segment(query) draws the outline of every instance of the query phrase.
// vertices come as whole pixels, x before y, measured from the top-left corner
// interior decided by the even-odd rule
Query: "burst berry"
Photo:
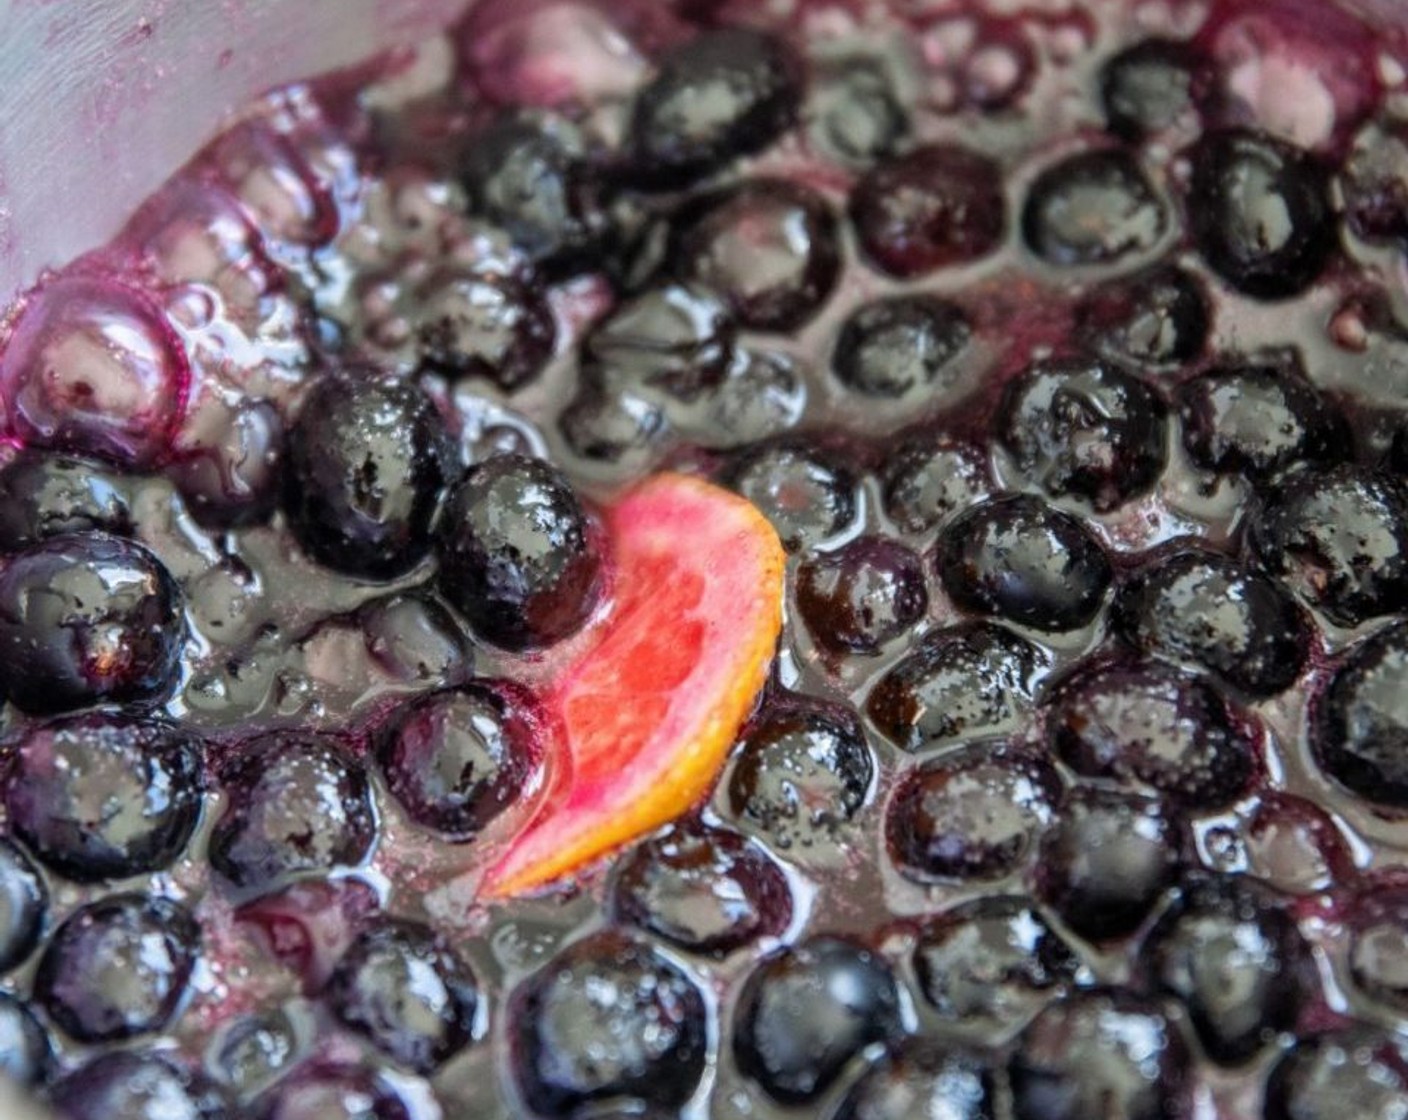
[[[798,611],[818,644],[833,653],[873,654],[911,628],[925,613],[928,601],[920,558],[901,544],[879,537],[862,537],[834,552],[817,556],[798,569],[796,591]]]
[[[832,368],[838,380],[849,389],[866,397],[925,400],[941,397],[954,379],[956,360],[969,344],[972,329],[966,313],[949,301],[932,296],[901,296],[886,298],[862,306],[844,321],[832,358]]]

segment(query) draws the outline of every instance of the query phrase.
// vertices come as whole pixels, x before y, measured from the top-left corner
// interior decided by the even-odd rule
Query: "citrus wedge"
[[[614,560],[614,591],[609,613],[590,641],[560,673],[546,695],[562,726],[569,778],[490,870],[481,889],[486,897],[506,897],[548,884],[680,815],[708,794],[742,725],[765,682],[782,624],[784,554],[774,529],[752,504],[705,481],[663,473],[634,488],[606,513]]]

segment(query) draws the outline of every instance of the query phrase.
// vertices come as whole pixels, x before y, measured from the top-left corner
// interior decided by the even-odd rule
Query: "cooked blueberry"
[[[797,424],[806,406],[809,380],[805,366],[791,355],[777,351],[738,347],[723,380],[711,389],[700,413],[689,417],[677,411],[671,418],[683,434],[702,446],[720,449],[736,448],[778,436]]]
[[[287,441],[284,507],[294,536],[312,558],[334,570],[369,579],[390,579],[412,569],[429,551],[431,525],[452,470],[452,450],[444,423],[431,397],[412,384],[385,379],[365,370],[360,376],[328,376],[319,381],[305,399]]]
[[[426,926],[404,921],[385,921],[361,933],[336,965],[325,995],[338,1019],[398,1063],[421,1074],[429,1074],[473,1041],[479,997],[477,978],[443,941]]]
[[[671,261],[677,274],[719,294],[742,326],[761,331],[792,332],[810,320],[830,296],[840,272],[837,222],[826,199],[808,188],[781,180],[759,179],[695,204],[695,208],[678,217]]]
[[[1343,193],[1347,223],[1356,235],[1371,242],[1402,242],[1408,238],[1408,136],[1399,128],[1372,123],[1358,134],[1341,173],[1340,184]]]
[[[990,158],[958,145],[923,146],[878,164],[862,178],[851,194],[849,211],[861,250],[877,270],[900,279],[912,279],[949,266],[971,262],[995,251],[1006,232],[1006,209],[1000,168]]]
[[[567,444],[575,454],[584,459],[616,464],[648,461],[670,433],[670,426],[661,404],[640,393],[621,388],[607,388],[598,377],[590,381],[585,377],[577,392],[559,417],[559,427]]]
[[[813,82],[805,114],[812,141],[833,158],[848,165],[863,166],[892,151],[908,128],[906,113],[883,66],[861,59],[847,59],[842,63],[817,75]]]
[[[971,748],[957,753],[946,753],[941,759],[910,773],[898,789],[887,813],[886,832],[890,854],[903,874],[920,882],[997,879],[1013,873],[1026,862],[1053,818],[1062,794],[1059,776],[1040,759],[1004,749]]]
[[[194,831],[200,813],[202,782],[200,747],[193,737],[162,721],[141,716],[104,713],[75,717],[31,728],[14,745],[13,762],[5,790],[5,803],[14,832],[44,864],[73,881],[90,882],[128,877],[165,868],[181,854]]]
[[[262,890],[278,886],[293,876],[359,864],[371,848],[375,834],[375,820],[366,777],[361,765],[345,756],[329,739],[297,732],[272,732],[247,744],[221,767],[218,780],[227,802],[208,840],[210,865],[236,887]]]
[[[45,1076],[51,1058],[52,1044],[45,1029],[24,1002],[9,994],[0,992],[0,1075],[16,1086],[33,1086]]]
[[[883,473],[885,513],[901,530],[912,534],[922,534],[960,513],[986,496],[991,486],[985,455],[972,445],[939,434],[915,439],[901,445],[886,463]]]
[[[1024,476],[1043,487],[1053,497],[1077,497],[1089,503],[1098,512],[1108,512],[1145,493],[1157,483],[1166,462],[1167,409],[1152,388],[1140,380],[1105,363],[1091,360],[1067,360],[1035,364],[1006,387],[998,420],[998,436]]]
[[[1044,1010],[1025,1032],[1009,1067],[1015,1120],[1086,1120],[1100,1115],[1123,1120],[1179,1120],[1189,1114],[1191,1090],[1191,1060],[1178,1026],[1157,1003],[1118,990],[1097,990],[1072,994]]]
[[[940,533],[936,549],[936,568],[951,599],[961,608],[1045,631],[1069,630],[1090,624],[1099,611],[1112,577],[1112,569],[1099,542],[1077,519],[1025,494],[989,499],[949,522]]]
[[[435,279],[422,293],[416,313],[417,352],[425,366],[454,378],[485,377],[507,392],[520,388],[538,375],[552,355],[556,339],[556,327],[549,307],[533,289],[511,278],[452,273]]]
[[[1396,807],[1408,806],[1408,627],[1400,625],[1381,632],[1354,647],[1338,669],[1312,709],[1311,738],[1316,761],[1327,774],[1344,787],[1370,801]]]
[[[424,696],[402,710],[383,734],[377,752],[387,787],[409,816],[418,823],[455,842],[470,841],[532,789],[540,779],[544,736],[532,698],[523,689],[501,682],[485,682]]]
[[[40,960],[34,983],[34,999],[56,1025],[75,1041],[89,1043],[118,1041],[163,1029],[173,1019],[186,994],[199,953],[200,930],[194,917],[174,901],[135,894],[113,895],[75,910],[53,934]]]
[[[1408,951],[1408,893],[1401,884],[1390,880],[1386,883],[1370,879],[1357,893],[1344,923],[1349,932],[1347,961],[1353,987],[1379,1004],[1400,1013],[1408,1006],[1408,986],[1402,970]]]
[[[733,466],[729,476],[732,487],[759,508],[769,519],[788,551],[801,551],[839,533],[853,520],[856,510],[856,482],[848,468],[836,456],[796,444],[762,446],[744,454]]]
[[[118,703],[154,699],[170,691],[178,671],[183,639],[180,590],[159,560],[147,548],[127,540],[96,532],[52,537],[15,554],[0,573],[0,674],[12,703],[31,713],[59,712],[103,702]]]
[[[868,397],[893,398],[919,397],[942,392],[952,380],[954,361],[968,345],[972,330],[968,317],[957,305],[939,297],[915,295],[884,298],[861,306],[844,321],[832,357],[832,368],[837,378],[849,389]]]
[[[999,1037],[1026,1024],[1035,1013],[1076,981],[1081,963],[1073,951],[1027,898],[999,895],[964,903],[923,924],[914,952],[914,966],[924,998],[945,1021],[969,1029],[982,1040]]]
[[[1146,947],[1155,981],[1182,1002],[1207,1054],[1220,1064],[1237,1064],[1250,1058],[1282,1032],[1293,1028],[1304,997],[1304,972],[1310,957],[1293,919],[1268,890],[1243,877],[1207,877],[1185,881],[1179,901],[1157,924]]]
[[[1350,626],[1401,610],[1408,594],[1408,490],[1397,477],[1351,465],[1339,465],[1320,470],[1300,469],[1279,480],[1252,518],[1248,540],[1262,565],[1291,586],[1299,595],[1339,625]]]
[[[824,843],[837,828],[852,818],[864,802],[875,771],[875,761],[857,716],[848,708],[799,700],[778,703],[768,708],[745,729],[728,788],[730,809],[736,816],[757,826],[777,849],[807,848]]]
[[[676,187],[714,173],[739,157],[758,153],[794,123],[802,93],[798,62],[782,41],[757,30],[735,27],[703,32],[671,51],[661,61],[655,77],[639,92],[632,113],[627,144],[635,177],[649,187]]]
[[[975,624],[929,632],[883,677],[871,692],[865,709],[879,730],[903,750],[915,752],[958,741],[1006,734],[1014,729],[1032,705],[1037,680],[1047,664],[1038,648],[1001,627]]]
[[[1257,749],[1252,727],[1214,686],[1201,677],[1151,663],[1131,668],[1111,667],[1082,674],[1063,688],[1047,724],[1054,750],[1068,766],[1082,775],[1138,782],[1188,808],[1198,810],[1223,808],[1242,798],[1258,770]]]
[[[1324,170],[1312,155],[1286,142],[1250,130],[1231,130],[1207,134],[1192,150],[1188,217],[1195,245],[1213,270],[1237,290],[1260,299],[1277,299],[1297,294],[1315,282],[1335,245],[1335,232]]]
[[[599,590],[600,560],[593,550],[589,520],[572,487],[556,468],[539,459],[518,455],[501,455],[474,466],[447,503],[440,541],[440,587],[452,604],[468,620],[479,636],[505,649],[520,651],[551,644],[577,631],[595,606]]]
[[[1074,932],[1094,942],[1124,937],[1138,928],[1173,881],[1178,868],[1177,837],[1173,826],[1159,801],[1092,789],[1072,797],[1060,819],[1047,833],[1039,858],[1038,883],[1042,897]]]
[[[658,390],[675,399],[689,402],[723,381],[733,355],[734,323],[720,295],[697,284],[671,284],[655,286],[618,304],[590,333],[583,344],[584,378],[594,378],[608,394],[624,389]]]
[[[0,836],[0,973],[8,972],[24,960],[38,944],[49,907],[49,891],[41,874],[24,851],[7,838]]]
[[[796,591],[798,611],[817,642],[831,652],[873,654],[911,628],[926,613],[928,600],[920,558],[905,546],[881,537],[860,537],[835,552],[817,555],[798,569]]]
[[[686,949],[720,957],[758,938],[779,936],[787,927],[792,917],[792,902],[785,874],[762,850],[735,832],[686,822],[645,841],[626,858],[617,875],[614,894],[614,911],[620,917]]]
[[[833,1115],[835,1120],[909,1120],[916,1117],[936,1117],[945,1120],[991,1120],[996,1114],[999,1092],[993,1070],[983,1059],[958,1051],[939,1048],[930,1043],[915,1043],[898,1047],[859,1079]]]
[[[1076,154],[1043,171],[1030,186],[1022,217],[1022,231],[1027,246],[1046,262],[1059,267],[1113,263],[1129,255],[1147,252],[1160,241],[1169,222],[1165,207],[1132,157],[1121,151],[1099,151]]]
[[[254,1010],[237,1016],[223,1025],[207,1050],[206,1064],[216,1077],[242,1099],[248,1099],[269,1085],[290,1068],[309,1043],[300,1009],[286,1010],[281,1007]]]
[[[1195,359],[1203,350],[1210,330],[1212,314],[1202,283],[1189,273],[1174,267],[1162,267],[1133,278],[1110,282],[1093,290],[1076,308],[1076,331],[1087,347],[1107,359],[1140,367],[1175,369]]]
[[[1162,39],[1148,39],[1122,50],[1105,63],[1100,76],[1100,92],[1109,131],[1132,142],[1171,127],[1192,110],[1206,76],[1206,64],[1194,48],[1186,42]]]
[[[536,264],[552,269],[571,269],[593,263],[610,222],[604,212],[601,186],[576,127],[560,117],[504,114],[468,142],[458,169],[471,212],[482,216],[508,234],[515,246]]]
[[[178,1066],[165,1054],[134,1051],[116,1051],[96,1056],[61,1078],[49,1089],[48,1102],[64,1120],[233,1120],[237,1114],[231,1100],[199,1074]]]
[[[1183,441],[1192,461],[1202,468],[1223,473],[1240,473],[1253,480],[1263,480],[1295,462],[1331,460],[1345,456],[1352,448],[1349,432],[1337,410],[1295,369],[1268,363],[1222,366],[1207,371],[1180,386],[1178,402],[1183,424]]]
[[[733,1048],[740,1069],[777,1101],[796,1106],[816,1099],[838,1080],[848,1064],[869,1044],[896,1041],[902,1032],[899,990],[894,976],[882,958],[857,943],[837,937],[816,937],[764,959],[749,977],[739,998]]]
[[[193,518],[202,526],[217,530],[264,524],[279,505],[285,429],[280,409],[267,400],[245,399],[221,411],[202,431],[200,445],[172,462],[167,469]]]
[[[0,553],[18,551],[41,540],[61,534],[100,530],[124,536],[132,531],[131,507],[121,479],[94,462],[61,456],[22,451],[0,471]]]
[[[1370,1027],[1352,1027],[1342,1030],[1303,1037],[1279,1059],[1266,1080],[1264,1120],[1331,1120],[1350,1116],[1364,1120],[1395,1120],[1402,1115],[1404,1101],[1408,1094],[1408,1059],[1400,1039]]]
[[[369,655],[383,672],[399,681],[424,683],[457,681],[468,677],[474,666],[474,653],[462,626],[436,598],[422,594],[411,593],[395,595],[370,601],[356,613]]]
[[[1177,551],[1158,557],[1127,582],[1116,601],[1113,617],[1117,628],[1132,645],[1146,653],[1207,668],[1249,695],[1260,697],[1281,693],[1297,679],[1308,658],[1310,633],[1305,616],[1292,597],[1276,583],[1230,559],[1206,551]]]
[[[516,1076],[525,1101],[535,1111],[549,1115],[568,1115],[593,1102],[626,1099],[644,1106],[679,1107],[693,1094],[704,1072],[709,1033],[703,996],[688,975],[647,945],[615,932],[604,932],[572,944],[530,977],[513,996],[510,1022]]]
[[[365,1066],[341,1064],[334,1061],[317,1060],[301,1067],[279,1082],[256,1103],[253,1120],[411,1120],[418,1114],[390,1081],[376,1070]]]

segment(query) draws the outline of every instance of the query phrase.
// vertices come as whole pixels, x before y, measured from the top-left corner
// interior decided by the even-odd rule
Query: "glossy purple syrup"
[[[0,762],[1,1066],[70,1117],[145,1118],[157,1098],[192,1118],[709,1117],[1089,1117],[1097,1107],[1163,1120],[1393,1115],[1408,1077],[1408,872],[1408,270],[1408,30],[1367,24],[1323,0],[1028,4],[543,0],[489,0],[418,51],[266,95],[140,208],[120,235],[21,296],[0,331]],[[666,466],[707,475],[759,505],[788,548],[788,617],[773,676],[708,804],[542,897],[478,902],[478,876],[565,780],[534,697],[598,599],[605,547],[593,509],[628,483]]]

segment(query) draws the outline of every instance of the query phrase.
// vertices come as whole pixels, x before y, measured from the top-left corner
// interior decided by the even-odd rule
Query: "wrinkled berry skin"
[[[12,702],[33,714],[62,712],[104,702],[121,703],[158,699],[170,691],[177,676],[184,635],[181,591],[160,561],[142,545],[102,533],[58,535],[17,553],[0,573],[0,673]]]
[[[1320,768],[1342,786],[1370,802],[1393,808],[1408,808],[1408,653],[1408,626],[1399,624],[1376,634],[1352,648],[1331,679],[1325,691],[1312,705],[1311,739],[1314,756]]]

